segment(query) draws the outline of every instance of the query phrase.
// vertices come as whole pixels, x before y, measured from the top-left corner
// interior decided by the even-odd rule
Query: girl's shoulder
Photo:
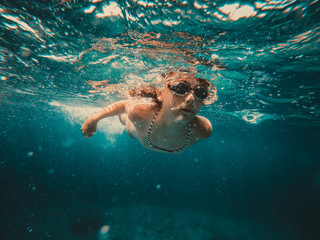
[[[192,120],[193,128],[195,131],[195,136],[199,141],[207,138],[210,137],[210,136],[212,132],[212,127],[211,122],[206,118],[198,115]]]
[[[128,101],[126,108],[126,110],[128,114],[129,119],[133,122],[149,121],[149,120],[153,118],[156,112],[159,111],[159,107],[157,103],[151,98],[133,98]]]

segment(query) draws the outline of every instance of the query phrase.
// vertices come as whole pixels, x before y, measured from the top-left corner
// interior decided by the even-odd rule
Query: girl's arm
[[[120,115],[126,112],[126,107],[128,100],[122,100],[124,101],[119,101],[109,105],[98,112],[89,117],[84,123],[81,128],[82,134],[83,132],[84,137],[89,138],[96,133],[97,127],[97,123],[101,120],[105,118],[117,115]]]

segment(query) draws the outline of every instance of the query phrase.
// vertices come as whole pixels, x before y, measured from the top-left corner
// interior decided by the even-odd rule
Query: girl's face
[[[185,78],[179,79],[167,83],[165,89],[161,92],[162,102],[162,107],[163,109],[172,113],[177,116],[181,116],[184,118],[191,119],[199,112],[201,108],[204,104],[204,100],[208,95],[208,86],[201,84],[198,80],[190,78]]]

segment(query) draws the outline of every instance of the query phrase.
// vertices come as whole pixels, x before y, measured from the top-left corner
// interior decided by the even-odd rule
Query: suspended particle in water
[[[28,185],[31,191],[35,191],[36,189],[36,185],[34,184],[30,184]]]
[[[109,232],[109,226],[108,225],[104,225],[102,228],[101,226],[100,233],[105,234]]]
[[[29,157],[32,157],[34,154],[35,153],[31,151],[27,153],[28,158]]]
[[[159,184],[157,184],[156,187],[157,190],[161,189],[161,185]]]
[[[109,238],[109,233],[108,235],[110,228],[108,225],[105,225],[101,227],[98,231],[98,240],[108,240]]]
[[[54,169],[52,168],[48,170],[48,174],[53,174],[54,173]]]

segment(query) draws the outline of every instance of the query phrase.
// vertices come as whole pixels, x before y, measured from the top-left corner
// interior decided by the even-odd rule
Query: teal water
[[[30,1],[0,0],[0,155],[0,239],[178,239],[225,240],[240,239],[294,239],[313,240],[320,239],[320,165],[319,161],[320,125],[319,111],[320,93],[320,54],[319,1],[204,1],[107,1],[99,0],[75,1],[42,0]],[[211,137],[179,155],[169,155],[147,151],[136,141],[127,136],[117,118],[108,119],[100,124],[98,133],[89,140],[84,139],[80,131],[81,124],[92,113],[104,106],[122,98],[127,89],[138,84],[151,82],[161,73],[178,67],[191,67],[197,69],[199,77],[210,79],[218,88],[218,101],[203,108],[200,114],[212,121],[213,133]],[[105,235],[97,234],[106,224],[110,230]],[[104,81],[109,81],[99,87],[92,84]]]

